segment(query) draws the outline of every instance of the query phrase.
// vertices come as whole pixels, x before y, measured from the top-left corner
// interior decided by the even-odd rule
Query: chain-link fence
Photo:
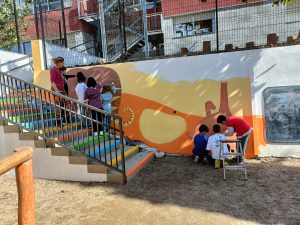
[[[148,59],[162,57],[172,57],[176,56],[204,54],[270,47],[300,44],[300,0],[295,0],[289,5],[274,5],[273,1],[265,0],[82,0],[52,1],[48,0],[44,1],[35,0],[33,6],[33,15],[29,16],[32,21],[31,34],[35,35],[48,43],[66,47],[71,50],[80,53],[101,57],[108,63],[119,61],[127,61]],[[52,54],[60,55],[60,51]]]

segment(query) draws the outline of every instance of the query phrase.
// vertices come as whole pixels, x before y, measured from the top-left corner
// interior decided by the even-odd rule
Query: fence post
[[[217,52],[219,52],[219,26],[218,11],[218,0],[215,0],[215,5],[216,21],[216,38]]]
[[[65,43],[65,47],[67,48],[67,36],[66,32],[67,33],[66,29],[65,16],[64,8],[64,4],[63,0],[61,0],[61,7],[62,19],[63,27]]]
[[[1,175],[14,168],[15,166],[16,180],[18,192],[18,225],[35,225],[35,206],[34,185],[32,163],[33,149],[30,147],[19,147],[14,150],[15,153],[3,159],[0,159],[0,175]]]
[[[29,159],[29,160],[16,167],[16,177],[18,193],[18,224],[21,225],[34,225],[35,223],[35,206],[34,185],[33,174],[32,163],[32,159]],[[16,149],[15,152],[19,151],[20,150]]]
[[[33,5],[34,11],[35,24],[36,32],[36,36],[38,40],[39,38],[39,28],[38,23],[37,8],[37,4],[36,0],[33,0],[34,7]]]
[[[119,48],[121,49],[122,56],[122,60],[123,62],[125,61],[124,50],[124,43],[123,38],[124,38],[123,33],[124,35],[122,27],[122,15],[121,10],[122,12],[122,7],[121,0],[118,0],[118,21],[120,36],[120,45],[123,46],[123,47]]]
[[[143,18],[144,35],[145,45],[145,56],[148,57],[149,57],[149,50],[148,35],[148,31],[147,14],[147,4],[146,0],[142,0],[142,4]],[[156,15],[155,18],[156,20]]]
[[[13,0],[13,2],[14,15],[15,23],[16,34],[18,49],[18,53],[21,53],[20,40],[19,32],[18,19],[18,13],[16,7],[16,0]]]
[[[127,44],[126,31],[126,27],[125,12],[125,0],[121,0],[121,12],[122,16],[121,14],[123,29],[123,37],[124,56],[125,56],[124,60],[127,60]]]
[[[109,61],[108,54],[107,42],[106,29],[105,25],[104,4],[103,0],[99,0],[99,9],[100,31],[102,46],[102,51],[103,57],[107,63]]]

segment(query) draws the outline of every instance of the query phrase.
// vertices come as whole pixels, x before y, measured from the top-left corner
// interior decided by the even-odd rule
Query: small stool
[[[224,180],[226,179],[226,170],[240,170],[244,171],[245,177],[247,181],[247,172],[246,167],[244,161],[244,153],[241,145],[241,141],[237,139],[235,140],[221,140],[221,149],[220,153],[222,157],[223,164]],[[228,144],[229,143],[235,143],[236,145],[236,152],[230,152],[230,148],[229,150],[229,153],[224,153],[224,144]],[[226,156],[235,156],[237,159],[237,163],[234,165],[225,165],[225,160]]]

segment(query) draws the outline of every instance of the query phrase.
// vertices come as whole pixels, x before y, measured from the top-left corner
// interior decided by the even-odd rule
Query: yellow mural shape
[[[157,144],[162,144],[171,142],[175,140],[185,132],[187,127],[186,121],[181,117],[174,115],[170,115],[159,111],[147,109],[142,112],[140,119],[140,128],[141,132],[145,139]]]

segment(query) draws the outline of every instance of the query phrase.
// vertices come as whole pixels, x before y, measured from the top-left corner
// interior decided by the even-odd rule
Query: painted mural
[[[216,121],[217,116],[221,114],[229,115],[236,114],[243,116],[245,108],[251,109],[251,101],[249,92],[250,86],[250,82],[248,77],[217,81],[208,79],[204,80],[189,81],[187,77],[180,81],[176,82],[171,82],[161,78],[136,70],[134,64],[127,63],[117,67],[116,65],[98,66],[90,68],[76,68],[68,70],[68,74],[75,74],[80,71],[84,73],[87,77],[93,76],[100,84],[107,85],[113,81],[120,90],[116,95],[113,102],[114,112],[122,115],[125,135],[132,139],[139,140],[150,146],[169,153],[182,154],[186,155],[191,154],[193,146],[193,137],[198,131],[198,127],[202,124],[208,125],[211,131],[213,125]],[[70,96],[76,98],[76,94],[74,90],[76,83],[76,79],[69,79]]]
[[[300,157],[300,152],[298,136],[293,137],[293,141],[284,141],[289,136],[288,130],[294,135],[300,132],[291,127],[287,129],[286,124],[289,120],[299,123],[295,115],[291,120],[289,115],[291,111],[286,109],[286,102],[282,108],[277,108],[277,103],[282,104],[275,96],[286,96],[287,103],[291,92],[284,92],[277,94],[270,89],[270,96],[265,98],[263,91],[269,88],[287,86],[300,85],[300,67],[295,67],[300,59],[300,46],[289,46],[227,53],[165,59],[117,64],[69,69],[68,73],[73,74],[80,70],[87,76],[95,76],[98,82],[108,84],[113,81],[121,88],[114,100],[114,112],[122,115],[125,135],[135,139],[139,139],[148,145],[156,147],[163,151],[180,154],[191,154],[193,143],[193,137],[197,131],[198,127],[202,122],[211,126],[215,121],[216,116],[221,113],[242,117],[252,124],[254,129],[249,141],[246,155],[250,157],[260,156],[265,157]],[[33,41],[34,83],[45,88],[50,88],[49,71],[43,69],[41,50],[42,44]],[[74,86],[77,80],[70,80],[70,85]],[[298,102],[298,97],[293,103]],[[70,94],[75,97],[74,92]],[[284,133],[281,136],[280,130]],[[276,135],[272,135],[275,131]]]

